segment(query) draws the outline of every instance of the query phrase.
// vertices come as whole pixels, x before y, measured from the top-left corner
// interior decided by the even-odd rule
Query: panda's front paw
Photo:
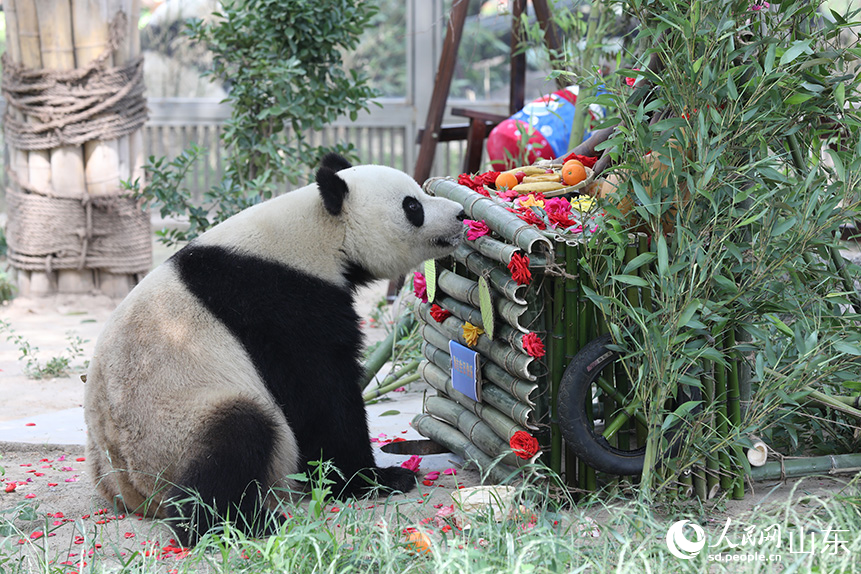
[[[416,487],[416,474],[411,470],[397,466],[382,468],[377,468],[376,473],[379,484],[395,491],[408,492]]]

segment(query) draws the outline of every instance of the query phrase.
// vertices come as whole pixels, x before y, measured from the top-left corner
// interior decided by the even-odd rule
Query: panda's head
[[[346,274],[353,283],[361,283],[372,279],[395,278],[403,275],[423,261],[443,257],[451,253],[462,238],[464,213],[460,204],[447,199],[429,196],[409,175],[392,168],[375,165],[351,166],[349,162],[337,154],[329,154],[324,159],[316,177],[317,184],[327,215],[341,220],[346,232],[342,249]]]

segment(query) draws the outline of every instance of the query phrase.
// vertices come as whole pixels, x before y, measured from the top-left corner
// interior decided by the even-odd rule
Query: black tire
[[[641,475],[644,464],[645,447],[628,450],[619,449],[609,444],[605,438],[595,431],[592,418],[587,415],[586,406],[592,399],[592,385],[603,370],[617,360],[618,353],[606,348],[611,341],[610,335],[605,335],[591,341],[578,352],[571,361],[563,374],[558,392],[559,424],[563,437],[571,451],[593,468],[599,471],[622,476]]]
[[[594,421],[587,413],[587,406],[592,400],[592,386],[603,370],[618,360],[618,353],[607,348],[612,339],[608,333],[591,341],[574,356],[563,374],[558,392],[559,424],[563,437],[571,451],[596,470],[620,476],[633,476],[642,474],[645,458],[645,446],[629,450],[620,449],[611,445],[594,427]],[[681,424],[675,423],[663,435],[669,440],[669,447],[666,452],[671,457],[679,455],[684,438]],[[702,396],[699,388],[692,388],[678,391],[675,406],[690,400],[700,401]],[[696,414],[703,408],[699,404],[691,411]]]

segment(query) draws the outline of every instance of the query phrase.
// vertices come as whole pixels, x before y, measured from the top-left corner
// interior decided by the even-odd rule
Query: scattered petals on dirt
[[[410,458],[403,462],[402,462],[400,466],[414,472],[418,472],[422,458],[416,455],[412,455]]]

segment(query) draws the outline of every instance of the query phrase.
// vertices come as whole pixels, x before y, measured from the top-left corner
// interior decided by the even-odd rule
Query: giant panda
[[[117,307],[99,336],[85,384],[85,415],[88,431],[87,451],[98,492],[129,509],[174,521],[180,542],[189,546],[221,517],[232,516],[255,533],[261,526],[252,518],[278,502],[277,489],[294,486],[284,477],[307,470],[309,461],[330,460],[345,478],[336,481],[339,493],[353,496],[374,483],[403,492],[415,486],[415,473],[400,467],[376,468],[360,389],[362,337],[353,299],[356,288],[374,279],[400,277],[422,261],[449,255],[462,237],[464,213],[459,203],[425,194],[411,177],[395,169],[374,165],[351,166],[343,157],[331,153],[322,160],[315,183],[246,209],[205,232],[147,275]],[[201,513],[188,498],[195,492],[216,514]]]

